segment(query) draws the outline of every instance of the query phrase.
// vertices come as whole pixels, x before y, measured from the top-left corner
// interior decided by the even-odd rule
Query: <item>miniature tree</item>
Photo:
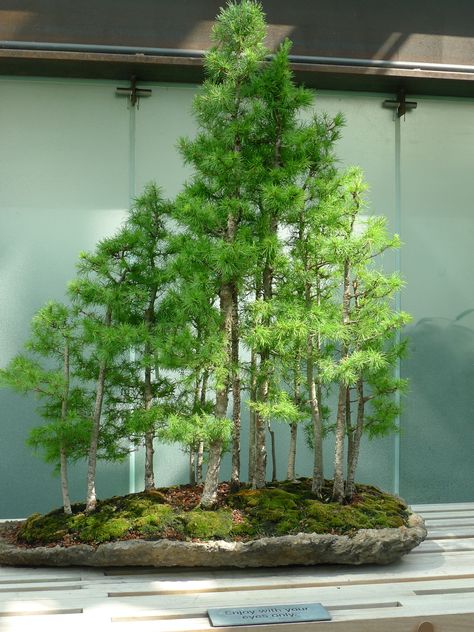
[[[90,428],[87,417],[87,399],[85,391],[77,382],[73,373],[74,357],[78,352],[78,342],[75,318],[67,306],[54,302],[49,302],[34,316],[31,326],[31,336],[25,347],[34,356],[19,355],[12,359],[6,368],[0,372],[0,383],[22,393],[32,393],[42,402],[39,411],[46,423],[32,429],[29,436],[29,444],[43,452],[45,461],[55,464],[59,470],[64,514],[72,514],[68,480],[68,461],[83,458],[87,452],[87,444]]]
[[[316,115],[306,127],[304,151],[307,158],[307,165],[301,175],[300,183],[303,197],[299,205],[291,207],[285,217],[289,232],[288,244],[290,255],[280,299],[286,307],[280,310],[285,316],[280,326],[293,343],[305,366],[305,395],[311,419],[311,446],[313,453],[312,491],[319,497],[324,483],[323,466],[323,421],[325,414],[320,363],[331,350],[330,340],[336,316],[332,300],[340,281],[333,276],[332,234],[339,229],[340,211],[337,204],[338,184],[335,167],[335,144],[339,137],[343,120],[341,115],[331,118],[325,115]]]
[[[127,281],[122,283],[121,299],[125,307],[120,316],[131,328],[134,359],[124,363],[129,365],[129,378],[116,385],[116,390],[111,392],[113,406],[109,406],[109,415],[117,414],[126,420],[127,432],[134,436],[144,436],[145,454],[145,465],[144,486],[147,491],[155,487],[154,470],[154,442],[157,426],[162,426],[172,406],[171,400],[174,389],[172,379],[161,374],[162,361],[159,337],[162,325],[159,321],[158,303],[163,297],[170,282],[170,273],[168,267],[169,249],[169,233],[166,225],[171,213],[171,204],[164,200],[156,184],[148,184],[142,194],[136,200],[120,233],[125,247],[124,260],[128,269]]]
[[[95,382],[93,407],[88,455],[86,506],[87,514],[96,508],[96,472],[103,406],[107,388],[115,385],[121,380],[117,376],[121,369],[125,354],[129,352],[134,340],[134,330],[126,321],[128,306],[124,301],[124,291],[131,273],[127,259],[131,241],[122,233],[117,236],[102,240],[93,253],[83,253],[78,267],[78,276],[68,287],[75,311],[80,317],[80,340],[82,347],[82,356],[80,360],[80,375],[85,382]],[[109,434],[111,443],[110,447],[113,454],[113,444],[118,438]]]
[[[339,306],[339,328],[333,332],[338,345],[337,353],[331,359],[326,359],[322,368],[325,380],[338,383],[338,395],[335,428],[335,442],[333,499],[338,502],[351,499],[354,491],[354,477],[359,455],[362,433],[366,430],[372,435],[382,434],[392,429],[398,408],[393,400],[393,393],[404,387],[404,381],[393,378],[393,365],[401,351],[401,346],[393,344],[394,333],[410,320],[406,313],[395,310],[392,303],[395,295],[403,285],[398,273],[388,275],[377,269],[374,260],[386,250],[400,247],[398,235],[391,237],[387,234],[385,218],[375,217],[364,220],[359,216],[363,206],[362,194],[365,188],[360,171],[352,168],[340,179],[338,203],[334,201],[334,207],[339,209],[340,226],[330,237],[334,251],[334,273],[341,281],[341,300]],[[344,482],[344,449],[346,436],[348,440],[347,478]],[[372,414],[367,414],[367,402],[373,402]],[[356,403],[355,421],[352,408]]]
[[[232,479],[238,482],[240,467],[240,389],[238,305],[238,294],[251,257],[251,236],[244,220],[249,211],[245,185],[251,172],[246,142],[255,127],[255,115],[247,94],[255,74],[267,53],[262,43],[265,33],[265,26],[261,9],[255,3],[245,0],[241,4],[231,3],[219,14],[212,34],[214,45],[207,55],[205,65],[208,77],[194,103],[194,109],[200,130],[194,141],[181,140],[181,150],[186,161],[194,167],[195,175],[180,199],[178,218],[196,246],[198,240],[207,252],[204,260],[210,272],[209,281],[214,287],[221,317],[221,361],[215,372],[215,416],[217,427],[227,417],[230,389],[234,400],[233,412],[234,438]],[[217,439],[209,445],[209,458],[201,505],[210,508],[215,502],[223,441]]]

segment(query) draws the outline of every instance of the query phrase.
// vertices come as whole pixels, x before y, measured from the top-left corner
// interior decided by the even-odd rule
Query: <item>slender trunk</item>
[[[216,440],[209,445],[209,457],[203,492],[200,504],[204,509],[210,509],[216,504],[217,498],[217,491],[219,480],[219,473],[221,461],[223,445],[222,440]],[[222,330],[224,337],[227,350],[227,356],[231,361],[232,309],[233,305],[232,296],[232,287],[227,283],[221,286],[220,297],[220,308],[222,319]],[[215,406],[215,414],[216,418],[221,419],[227,416],[229,386],[229,374],[227,374],[222,385],[216,389]]]
[[[204,370],[202,380],[200,392],[199,401],[202,409],[206,405],[207,387],[209,375],[209,371],[208,370]]]
[[[343,502],[344,498],[344,477],[343,472],[344,450],[344,444],[346,421],[346,410],[347,386],[341,381],[339,387],[339,393],[336,423],[336,437],[334,461],[334,473],[333,498],[336,502]],[[349,262],[347,258],[344,264],[343,291],[342,319],[344,327],[348,325],[350,304],[350,273]],[[348,349],[344,344],[341,353],[341,362],[347,357]]]
[[[189,479],[190,485],[195,485],[196,483],[196,466],[195,468],[196,462],[196,451],[194,446],[190,446],[189,449]]]
[[[210,444],[209,449],[209,455],[203,493],[201,499],[200,506],[204,509],[211,509],[216,506],[217,498],[217,493],[219,481],[219,476],[223,446],[222,441],[217,441]]]
[[[296,478],[295,465],[296,467],[296,459],[297,441],[298,423],[293,421],[290,426],[290,443],[288,460],[287,473],[287,480],[295,480]]]
[[[293,421],[290,425],[290,442],[288,458],[287,473],[287,480],[296,480],[296,474],[295,470],[296,464],[297,439],[298,429],[298,423]],[[301,402],[301,395],[300,391],[301,387],[301,354],[298,352],[295,362],[293,373],[293,401],[296,407],[299,409]]]
[[[344,479],[343,472],[344,450],[345,428],[346,385],[340,384],[338,402],[336,424],[335,449],[334,464],[334,480],[332,497],[334,501],[342,503],[344,498]]]
[[[97,460],[98,441],[101,415],[105,389],[105,384],[107,365],[105,360],[101,360],[99,367],[99,371],[96,390],[96,398],[92,422],[91,438],[90,443],[88,459],[87,480],[87,492],[85,513],[89,513],[95,510],[96,504],[96,493],[95,484]]]
[[[270,422],[268,422],[267,426],[271,441],[271,446],[272,468],[272,474],[271,481],[273,482],[277,481],[276,460],[276,446],[275,433],[271,427]]]
[[[249,417],[249,436],[248,473],[248,481],[254,488],[255,484],[255,472],[256,450],[256,414],[253,408],[250,408]],[[257,355],[255,349],[252,349],[251,353],[250,370],[250,402],[255,402],[257,395],[256,388],[257,390]]]
[[[266,437],[266,425],[265,421],[259,413],[255,413],[255,457],[254,486],[258,489],[265,487],[266,481],[266,468],[267,460]],[[261,401],[266,401],[268,391],[263,384],[259,399]]]
[[[153,425],[145,432],[145,474],[144,479],[145,491],[151,490],[155,488],[154,468],[154,449],[155,429]],[[150,289],[150,295],[148,307],[145,311],[144,316],[145,325],[149,334],[155,321],[155,305],[158,287],[155,283]],[[144,407],[147,412],[152,408],[153,402],[152,367],[146,365],[144,379]],[[152,348],[150,343],[146,342],[144,350],[145,356],[148,362],[152,352]]]
[[[346,463],[348,464],[353,459],[354,441],[354,429],[352,425],[352,417],[351,394],[351,389],[349,386],[346,390],[345,420],[346,427],[347,445],[347,456]],[[346,471],[346,478],[348,474],[348,468]],[[346,480],[346,486],[347,484],[347,478]]]
[[[258,412],[255,417],[256,456],[255,475],[255,484],[256,488],[263,488],[266,483],[266,464],[267,460],[266,439],[266,422]],[[270,349],[265,348],[260,351],[260,384],[257,390],[258,394],[258,401],[263,403],[267,402],[270,384]],[[262,278],[262,297],[264,301],[271,301],[273,293],[273,267],[271,262],[267,260],[264,267]],[[273,235],[277,233],[277,222],[275,216],[270,219],[270,231]],[[269,328],[270,324],[267,318],[265,325]]]
[[[350,501],[354,493],[354,488],[355,474],[359,457],[361,437],[363,433],[365,413],[365,409],[364,386],[362,378],[359,378],[357,385],[358,399],[357,419],[353,437],[351,456],[348,460],[347,473],[347,477],[345,495],[346,500]]]
[[[155,431],[153,427],[150,427],[145,434],[145,491],[151,490],[155,488],[154,469],[154,445]],[[145,410],[148,411],[151,409],[153,402],[153,397],[151,371],[151,367],[145,367],[145,387],[144,398]]]
[[[145,434],[145,491],[153,490],[155,488],[154,469],[154,442],[155,434],[154,429],[149,429]]]
[[[241,467],[240,460],[241,422],[241,389],[239,359],[239,337],[238,293],[235,284],[232,291],[232,337],[231,341],[232,351],[232,385],[233,407],[233,434],[232,455],[231,484],[236,487],[240,484],[240,471]]]
[[[204,448],[204,444],[201,440],[198,445],[197,451],[196,462],[196,482],[201,485],[203,478],[203,464]]]
[[[202,483],[203,477],[203,467],[204,447],[204,442],[199,440],[196,453],[196,481],[198,484]],[[204,409],[206,403],[207,387],[208,380],[209,374],[208,370],[204,370],[202,380],[200,395],[200,404],[202,409]]]
[[[61,440],[60,453],[60,472],[61,486],[63,506],[63,510],[66,515],[72,515],[72,510],[69,492],[68,476],[67,459],[67,453],[62,441]]]
[[[72,514],[71,502],[69,492],[67,455],[63,440],[61,438],[60,445],[60,471],[61,487],[64,513],[68,515]],[[64,352],[63,372],[64,376],[64,391],[62,400],[61,415],[61,422],[65,425],[68,409],[69,390],[70,380],[70,358],[69,345],[68,341],[65,341]]]
[[[321,389],[316,387],[314,364],[314,358],[315,350],[319,357],[321,344],[319,339],[319,335],[316,335],[316,351],[314,348],[314,335],[310,332],[307,337],[306,348],[306,378],[309,400],[313,433],[313,465],[312,488],[313,493],[320,497],[324,483],[323,464],[323,433],[320,395]],[[306,282],[305,291],[305,301],[307,309],[310,310],[312,301],[311,290],[310,284]],[[317,291],[317,300],[320,300],[318,286]]]

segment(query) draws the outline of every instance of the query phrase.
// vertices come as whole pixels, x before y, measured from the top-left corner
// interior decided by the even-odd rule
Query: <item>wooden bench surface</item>
[[[344,566],[296,567],[273,569],[211,570],[203,569],[109,569],[69,568],[65,569],[0,567],[0,631],[97,632],[192,632],[212,630],[207,615],[207,608],[214,606],[249,606],[321,602],[332,615],[332,622],[285,624],[258,626],[257,631],[297,632],[474,632],[474,503],[439,505],[419,505],[412,507],[425,518],[429,533],[426,541],[398,563],[387,566],[354,567]],[[256,626],[219,628],[231,632],[244,632]]]

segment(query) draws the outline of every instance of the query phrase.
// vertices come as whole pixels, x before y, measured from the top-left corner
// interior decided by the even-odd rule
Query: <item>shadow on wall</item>
[[[401,427],[401,494],[410,502],[466,502],[474,500],[474,319],[474,309],[468,309],[453,319],[435,318],[425,318],[406,330],[406,336],[409,340],[409,357],[402,362],[402,376],[409,379],[409,390],[403,409]]]

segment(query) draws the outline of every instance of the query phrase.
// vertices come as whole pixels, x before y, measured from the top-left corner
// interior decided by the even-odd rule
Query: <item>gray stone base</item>
[[[426,531],[422,517],[411,513],[408,527],[359,530],[354,537],[326,534],[305,534],[259,539],[247,542],[212,541],[208,542],[186,542],[166,540],[151,541],[134,540],[105,543],[95,547],[84,545],[24,548],[15,546],[0,540],[0,564],[16,566],[92,566],[103,567],[118,566],[189,567],[193,566],[212,567],[271,567],[293,565],[340,564],[387,564],[395,561],[421,543],[426,538]]]

